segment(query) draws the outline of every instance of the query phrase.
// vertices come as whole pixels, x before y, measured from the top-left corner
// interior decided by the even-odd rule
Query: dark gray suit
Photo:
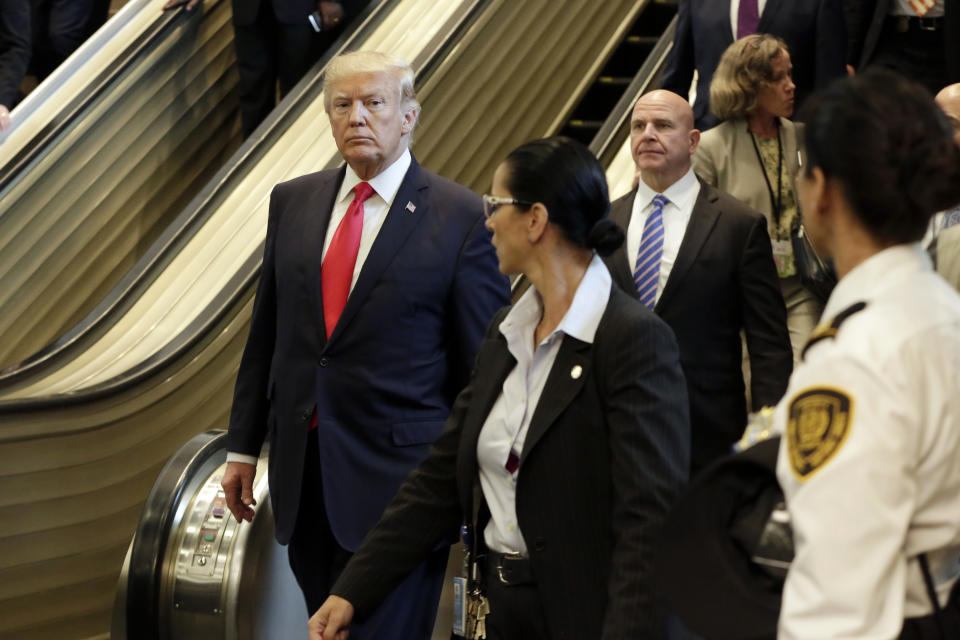
[[[517,516],[529,552],[552,639],[614,638],[662,638],[661,614],[649,581],[652,546],[659,525],[685,481],[689,449],[687,403],[675,339],[663,322],[614,286],[592,345],[565,336],[531,422],[521,457],[516,500]],[[478,482],[477,441],[484,422],[515,362],[499,329],[506,308],[491,321],[470,384],[458,398],[444,431],[426,460],[405,483],[350,563],[331,591],[349,600],[361,617],[442,539],[456,532],[461,522],[474,520],[474,487]],[[582,366],[582,376],[572,377],[573,366]],[[483,531],[482,517],[475,530]]]
[[[792,368],[792,352],[786,322],[786,312],[764,217],[735,199],[703,183],[670,275],[654,310],[673,330],[680,348],[680,359],[688,386],[692,432],[692,475],[728,451],[745,429],[747,413],[742,368],[741,328],[745,332],[750,358],[753,409],[775,405],[785,391]],[[614,279],[624,290],[637,295],[625,247],[605,259]],[[630,219],[636,190],[612,203],[611,218],[626,230]]]
[[[31,15],[29,0],[0,0],[0,104],[12,110],[16,102],[20,85],[26,73],[31,55],[30,33]]]

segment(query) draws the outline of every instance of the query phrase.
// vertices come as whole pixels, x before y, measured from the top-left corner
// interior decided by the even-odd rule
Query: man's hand
[[[173,9],[182,5],[186,5],[185,9],[188,11],[192,11],[200,2],[202,0],[168,0],[162,8],[163,12],[172,9]]]
[[[6,132],[10,127],[12,123],[9,111],[6,106],[0,104],[0,132]]]
[[[323,604],[310,619],[308,624],[310,640],[346,640],[349,634],[349,625],[354,613],[354,607],[348,600],[335,595],[330,595]]]
[[[225,498],[228,508],[239,523],[243,520],[251,522],[254,516],[254,511],[252,507],[256,505],[252,490],[256,471],[256,465],[240,462],[228,462],[226,470],[221,481],[221,485],[225,493]]]
[[[338,27],[343,17],[343,10],[340,2],[323,0],[317,3],[318,10],[322,17],[323,23],[323,30],[330,31]]]

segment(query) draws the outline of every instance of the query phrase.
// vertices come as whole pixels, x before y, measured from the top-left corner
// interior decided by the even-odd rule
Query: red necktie
[[[368,182],[359,182],[354,189],[355,196],[344,217],[336,230],[321,267],[321,276],[325,326],[327,338],[331,335],[344,308],[349,294],[360,243],[364,212],[364,202],[374,191]]]

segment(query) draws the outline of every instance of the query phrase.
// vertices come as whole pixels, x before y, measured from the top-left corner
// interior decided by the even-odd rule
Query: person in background
[[[687,97],[696,70],[697,75],[696,98],[694,105],[695,125],[705,131],[720,122],[711,112],[709,88],[713,74],[723,53],[734,40],[756,33],[768,33],[783,39],[793,57],[797,105],[816,89],[845,74],[845,58],[846,36],[844,17],[840,0],[679,0],[676,34],[661,84],[663,88]]]
[[[477,194],[420,167],[408,148],[420,112],[408,63],[380,52],[357,51],[334,58],[326,70],[323,98],[333,137],[346,166],[305,175],[278,185],[272,190],[261,274],[249,332],[237,378],[227,437],[228,463],[222,482],[228,507],[238,520],[253,518],[252,493],[257,457],[266,438],[270,439],[269,485],[278,542],[289,545],[290,563],[311,613],[322,604],[339,573],[411,470],[421,462],[442,428],[458,392],[466,385],[487,322],[509,299],[509,282],[498,271]],[[427,640],[431,635],[449,548],[436,545],[355,634],[355,638]]]
[[[948,210],[937,214],[932,219],[930,233],[932,237],[928,250],[933,258],[937,271],[958,290],[960,290],[960,203]],[[936,95],[935,100],[950,122],[953,128],[955,142],[960,146],[960,83],[955,83],[940,90]]]
[[[289,92],[338,37],[347,23],[366,5],[368,0],[232,0],[233,21],[239,80],[239,96],[242,128],[245,136],[249,136],[273,109],[277,102],[278,89],[280,98]],[[202,0],[168,0],[162,10],[168,10],[184,5],[187,11],[193,10]]]
[[[843,0],[848,27],[847,61],[852,69],[859,71],[875,66],[891,69],[918,81],[934,94],[947,84],[960,82],[960,0]]]
[[[787,322],[796,365],[800,359],[800,352],[822,313],[823,303],[802,286],[794,263],[791,235],[800,222],[794,183],[798,170],[798,153],[801,127],[788,120],[793,113],[795,91],[790,54],[783,40],[767,34],[755,34],[736,41],[724,52],[710,86],[711,108],[724,123],[704,133],[693,159],[694,172],[708,184],[737,198],[765,215],[787,314]]]
[[[692,477],[714,460],[728,453],[747,425],[747,408],[742,361],[741,330],[745,333],[752,371],[751,388],[752,411],[777,403],[785,390],[793,360],[783,301],[764,217],[734,198],[697,179],[690,164],[700,139],[689,103],[675,93],[658,89],[639,98],[631,118],[631,149],[642,178],[635,190],[611,204],[611,218],[628,232],[625,247],[606,258],[613,280],[660,316],[676,334],[689,395],[692,432],[691,471]]]
[[[30,4],[28,0],[0,0],[0,132],[6,132],[11,126],[10,112],[17,103],[21,83],[26,73],[31,56],[30,35]]]
[[[774,429],[782,435],[776,473],[786,497],[796,554],[785,580],[778,637],[783,640],[819,638],[960,638],[960,519],[960,366],[960,295],[932,271],[929,258],[919,243],[932,214],[960,202],[960,150],[945,119],[921,85],[885,70],[870,70],[835,84],[818,94],[804,115],[806,157],[796,185],[805,227],[818,252],[833,260],[839,279],[825,307],[823,327],[814,333],[774,415]]]
[[[33,56],[31,64],[32,71],[40,82],[50,74],[80,46],[106,19],[109,3],[102,0],[31,0],[32,10],[32,20]]]
[[[311,640],[343,639],[353,618],[363,619],[389,589],[438,544],[467,522],[482,571],[483,590],[490,607],[485,619],[486,640],[547,640],[559,638],[663,638],[663,615],[650,581],[651,547],[660,523],[687,478],[689,429],[686,394],[675,340],[666,324],[614,285],[601,257],[622,244],[624,232],[608,219],[609,203],[604,170],[586,147],[566,137],[529,142],[511,152],[495,172],[490,195],[484,196],[485,212],[502,272],[525,275],[532,284],[512,307],[502,309],[490,324],[469,386],[459,397],[444,431],[425,462],[407,480],[332,589],[332,595],[310,621]]]

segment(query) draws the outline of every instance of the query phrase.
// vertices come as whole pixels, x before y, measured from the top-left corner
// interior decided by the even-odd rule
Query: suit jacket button
[[[542,551],[545,549],[546,545],[544,538],[540,537],[536,537],[534,544],[534,549],[537,551]]]
[[[329,359],[326,357],[321,357],[319,361],[319,365],[322,367],[326,367],[329,363]]]
[[[302,421],[306,421],[310,419],[312,415],[312,411],[304,411],[300,413],[300,418]]]

